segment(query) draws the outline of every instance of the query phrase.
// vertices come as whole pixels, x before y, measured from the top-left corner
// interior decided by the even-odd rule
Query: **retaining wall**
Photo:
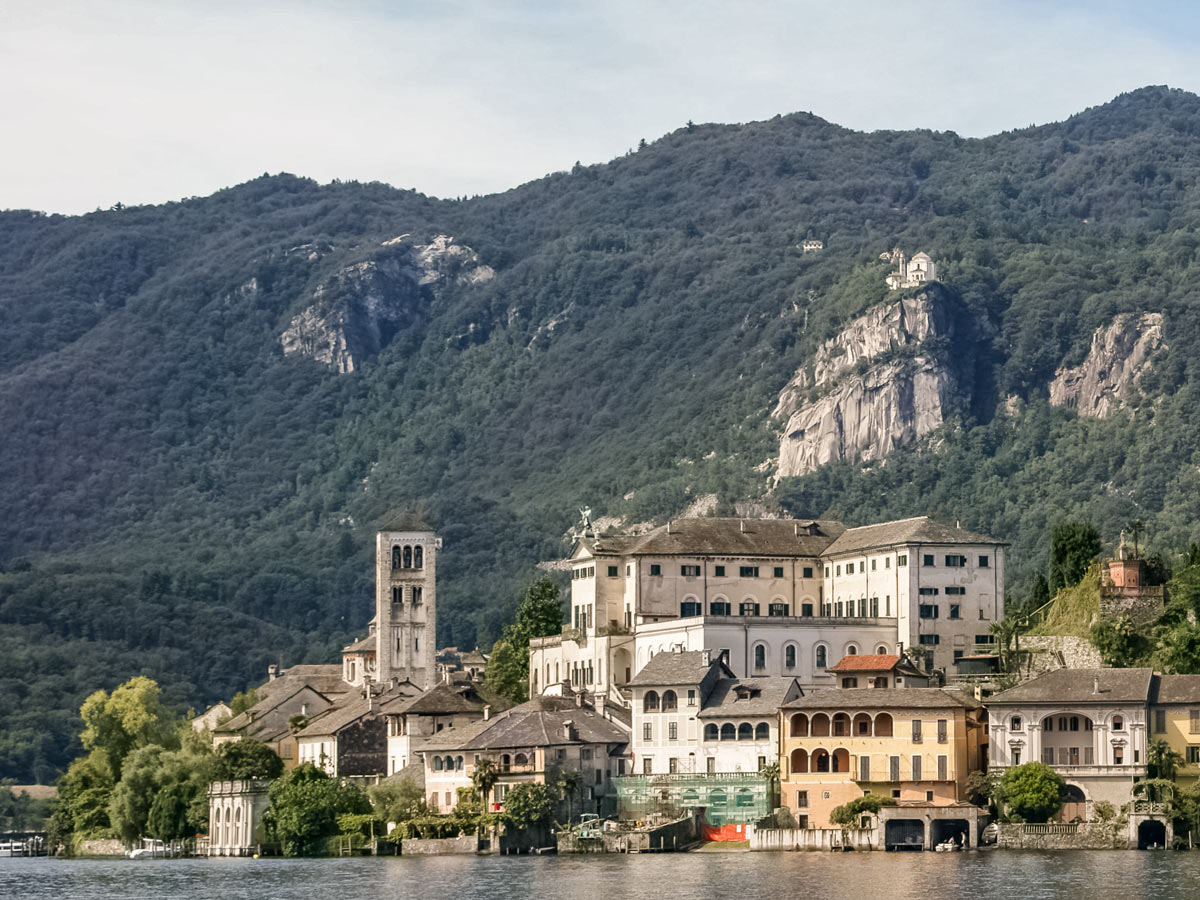
[[[999,823],[997,846],[1002,849],[1068,850],[1095,849],[1127,849],[1131,847],[1128,822],[1051,824],[1025,824]],[[1136,840],[1131,844],[1136,849]]]
[[[855,850],[881,850],[876,829],[759,829],[752,825],[746,825],[751,851],[798,851],[802,850],[827,851],[849,847]]]

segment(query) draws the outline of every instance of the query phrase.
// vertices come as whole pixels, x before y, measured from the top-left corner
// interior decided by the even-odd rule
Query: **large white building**
[[[629,704],[629,682],[656,654],[674,650],[710,650],[722,657],[736,677],[789,677],[807,688],[833,685],[828,669],[846,655],[902,653],[909,647],[923,648],[926,668],[950,668],[957,657],[971,653],[979,643],[991,647],[990,625],[1003,617],[1004,545],[992,539],[921,517],[851,529],[831,521],[763,520],[712,517],[676,520],[643,535],[587,536],[579,540],[571,557],[570,619],[562,634],[530,642],[530,695],[561,692],[563,684]]]

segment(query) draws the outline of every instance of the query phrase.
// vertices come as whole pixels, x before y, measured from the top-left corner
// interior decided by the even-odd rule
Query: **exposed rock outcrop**
[[[1162,335],[1162,313],[1128,314],[1117,315],[1111,323],[1095,331],[1087,358],[1079,366],[1059,369],[1049,387],[1051,405],[1073,407],[1080,416],[1104,418],[1123,406],[1132,388],[1153,366],[1155,357],[1166,345]]]
[[[854,458],[877,459],[942,425],[951,411],[958,408],[964,400],[957,368],[950,363],[948,348],[954,337],[954,317],[943,291],[935,287],[916,296],[877,306],[854,320],[819,349],[810,368],[799,370],[781,393],[773,417],[786,423],[781,437],[776,478],[806,474],[831,461]]]
[[[427,244],[413,243],[406,234],[383,243],[386,249],[375,258],[343,269],[315,289],[312,303],[292,319],[280,337],[284,354],[308,356],[342,373],[353,372],[362,362],[388,345],[395,334],[419,318],[440,284],[476,285],[490,280],[496,274],[492,268],[481,263],[475,251],[442,234]]]

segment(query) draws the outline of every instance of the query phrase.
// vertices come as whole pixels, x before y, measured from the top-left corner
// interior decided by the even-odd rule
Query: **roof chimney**
[[[570,741],[574,739],[574,723],[569,719],[562,722],[562,733],[565,740]]]
[[[711,649],[702,649],[702,663],[706,666],[711,665]]]
[[[577,707],[582,707],[584,699],[583,693],[582,691],[575,694],[575,701]]]
[[[269,664],[268,667],[268,681],[274,681],[278,676],[278,666],[275,664]]]
[[[603,716],[605,713],[606,697],[602,694],[598,694],[593,699],[594,708],[597,713]]]
[[[1098,694],[1100,691],[1100,684],[1098,675],[1093,677],[1093,694]]]
[[[490,704],[485,704],[482,710],[483,718],[484,721],[490,720],[491,708]]]
[[[740,531],[744,534],[746,529],[745,526],[745,521],[740,519],[739,521]]]
[[[666,524],[666,533],[671,535],[672,531],[672,520],[669,519]]]

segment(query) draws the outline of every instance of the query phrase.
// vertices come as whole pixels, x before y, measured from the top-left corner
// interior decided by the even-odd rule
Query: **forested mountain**
[[[200,707],[260,679],[268,663],[328,660],[372,615],[372,531],[395,510],[420,505],[446,541],[439,572],[440,643],[485,647],[498,633],[538,560],[556,558],[581,505],[631,522],[677,513],[702,493],[856,523],[925,513],[1012,541],[1010,590],[1023,598],[1053,522],[1069,514],[1090,518],[1108,540],[1132,517],[1146,521],[1151,546],[1170,552],[1200,535],[1200,381],[1195,350],[1200,332],[1200,97],[1149,87],[1055,124],[975,140],[931,131],[856,133],[804,113],[741,126],[689,125],[605,165],[579,166],[495,196],[443,201],[380,184],[332,183],[269,175],[209,197],[67,217],[22,211],[0,213],[0,570],[0,776],[48,781],[74,752],[75,711],[86,693],[143,672],[159,680],[174,703]],[[942,297],[970,327],[970,346],[942,337],[938,357],[969,365],[969,394],[936,429],[874,461],[845,460],[774,483],[782,422],[771,414],[784,387],[853,319],[888,298],[880,252],[926,250],[937,262]],[[1122,314],[1161,313],[1162,344],[1126,396],[1102,417],[1048,403],[1057,370],[1084,362],[1096,334]],[[824,241],[821,252],[801,253],[805,237]]]

